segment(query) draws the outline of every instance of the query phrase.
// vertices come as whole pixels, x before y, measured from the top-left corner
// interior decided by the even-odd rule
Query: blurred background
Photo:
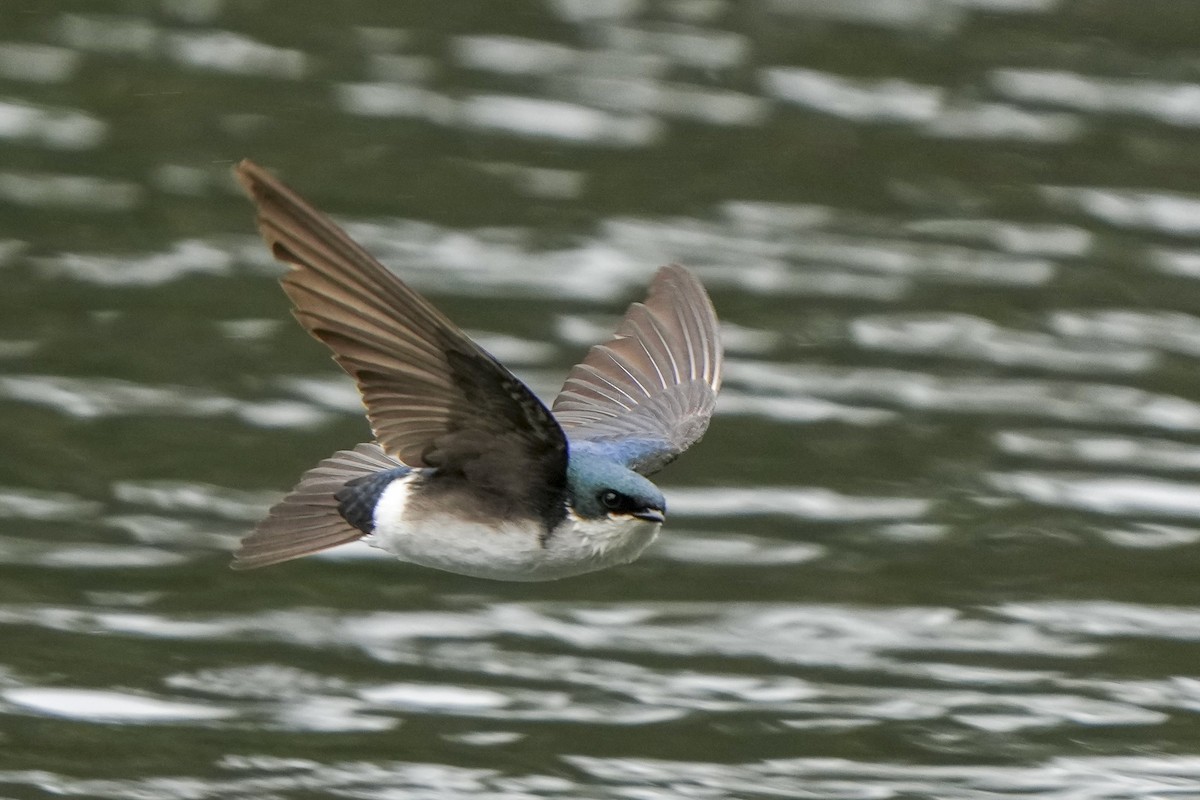
[[[1155,798],[1200,796],[1200,380],[1200,5],[1190,0],[355,0],[6,0],[0,8],[0,794],[6,798],[920,798]],[[399,564],[358,545],[256,573],[229,572],[228,551],[305,468],[369,436],[353,386],[293,320],[229,167],[245,156],[277,171],[549,399],[587,346],[605,337],[662,262],[688,263],[708,285],[726,329],[726,387],[706,441],[660,476],[672,513],[660,541],[635,565],[533,586],[486,582]]]

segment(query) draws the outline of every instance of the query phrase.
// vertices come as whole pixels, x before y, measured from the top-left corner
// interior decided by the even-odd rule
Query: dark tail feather
[[[342,518],[334,494],[350,480],[403,465],[390,457],[375,443],[363,443],[350,450],[337,452],[305,473],[291,492],[281,501],[271,508],[268,515],[250,534],[243,538],[231,564],[232,569],[241,570],[263,567],[304,556],[361,538],[366,534]]]

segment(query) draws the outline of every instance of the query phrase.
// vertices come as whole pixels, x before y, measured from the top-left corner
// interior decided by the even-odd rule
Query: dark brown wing
[[[677,264],[660,268],[643,303],[632,304],[609,342],[592,347],[582,362],[573,368],[552,407],[556,417],[572,441],[589,441],[602,445],[632,468],[644,474],[655,472],[701,438],[711,418],[721,378],[722,352],[716,315],[705,289],[692,273]]]
[[[472,485],[493,494],[509,493],[515,509],[525,503],[542,510],[561,496],[565,486],[566,442],[560,427],[542,403],[521,382],[432,305],[374,259],[330,219],[265,170],[248,160],[235,167],[235,175],[258,207],[258,226],[276,258],[294,267],[281,281],[301,325],[333,351],[335,359],[357,382],[374,433],[384,452],[413,467],[435,467],[464,474]]]

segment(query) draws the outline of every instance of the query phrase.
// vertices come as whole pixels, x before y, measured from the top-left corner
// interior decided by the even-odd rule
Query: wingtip
[[[700,282],[693,270],[678,262],[674,262],[662,266],[655,272],[655,280],[669,276],[674,276],[683,277],[698,282]]]
[[[260,200],[261,188],[265,182],[272,179],[270,173],[251,159],[245,157],[235,165],[232,170],[236,180],[243,190],[252,200],[256,201]]]
[[[243,158],[234,165],[233,170],[234,174],[240,179],[252,174],[264,172],[265,170],[250,158]]]
[[[646,302],[649,302],[652,297],[666,293],[676,293],[680,291],[688,291],[701,295],[711,307],[712,303],[706,288],[695,272],[679,263],[672,263],[660,267],[655,273],[650,285]]]

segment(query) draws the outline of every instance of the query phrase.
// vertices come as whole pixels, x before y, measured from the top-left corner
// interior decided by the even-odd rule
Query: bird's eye
[[[623,495],[616,491],[611,489],[603,490],[599,495],[599,502],[606,508],[612,510],[616,510],[622,507],[625,499]]]

